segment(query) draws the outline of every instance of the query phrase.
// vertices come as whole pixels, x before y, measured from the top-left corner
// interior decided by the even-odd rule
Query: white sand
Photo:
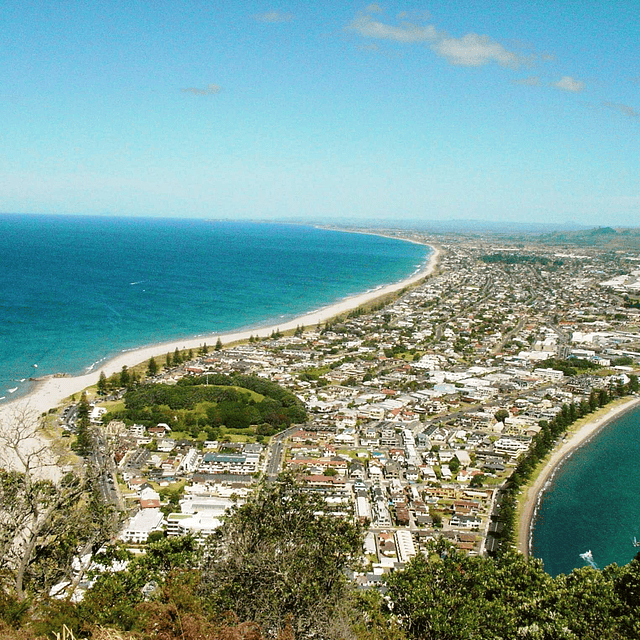
[[[97,383],[101,372],[108,376],[120,371],[123,366],[132,367],[152,357],[157,357],[176,350],[191,349],[197,350],[204,342],[213,347],[219,338],[225,344],[248,339],[252,335],[256,337],[267,337],[277,330],[286,331],[303,325],[307,328],[317,325],[387,294],[395,292],[430,275],[435,270],[440,252],[437,247],[432,246],[433,251],[425,268],[405,280],[373,291],[348,298],[338,303],[278,325],[226,334],[214,334],[153,345],[122,353],[89,374],[73,377],[50,377],[39,383],[32,393],[0,406],[0,424],[9,424],[15,415],[25,409],[40,414],[58,406],[63,400]]]
[[[633,398],[607,410],[606,406],[594,419],[587,422],[571,435],[565,443],[553,452],[549,460],[532,485],[526,489],[527,493],[518,528],[518,550],[525,555],[529,556],[531,531],[539,498],[545,487],[546,482],[551,478],[555,471],[567,456],[597,433],[602,428],[640,404],[640,398]]]

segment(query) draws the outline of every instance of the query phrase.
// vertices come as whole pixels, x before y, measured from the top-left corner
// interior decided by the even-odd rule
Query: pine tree
[[[90,413],[90,406],[85,392],[83,392],[77,409],[77,437],[75,447],[79,454],[86,457],[91,451],[91,439],[89,431],[90,423],[89,415]]]
[[[126,365],[123,365],[120,375],[120,386],[123,387],[128,387],[131,382],[131,376]]]
[[[155,376],[157,374],[158,370],[158,366],[154,358],[152,357],[149,361],[147,371],[147,375],[151,377]]]
[[[104,371],[101,371],[97,385],[97,391],[99,395],[105,395],[107,391],[107,379],[105,374]]]

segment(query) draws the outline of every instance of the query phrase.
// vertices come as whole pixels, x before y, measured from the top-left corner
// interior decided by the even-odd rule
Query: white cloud
[[[204,89],[194,87],[190,88],[183,88],[181,91],[184,93],[190,93],[194,95],[201,96],[214,95],[220,93],[221,89],[220,85],[210,84]]]
[[[437,30],[432,26],[428,25],[423,27],[409,23],[404,23],[400,26],[396,26],[388,25],[373,19],[367,15],[360,15],[349,25],[348,29],[352,30],[364,37],[388,40],[405,43],[426,42],[432,42],[437,36]]]
[[[442,37],[431,46],[435,53],[445,58],[450,64],[462,66],[481,66],[493,62],[505,67],[517,67],[523,62],[518,55],[508,51],[500,44],[492,40],[489,36],[471,33],[459,38]]]
[[[291,22],[293,19],[293,14],[289,13],[284,13],[277,11],[271,11],[255,15],[254,19],[260,22],[271,23],[280,23]]]
[[[582,91],[586,88],[586,84],[584,82],[571,77],[572,76],[564,76],[559,80],[551,85],[561,90],[566,91],[577,93]]]
[[[633,118],[640,118],[640,112],[630,106],[620,103],[604,102],[603,106],[617,111],[628,117]]]
[[[539,76],[533,76],[525,78],[519,79],[514,81],[515,84],[526,86],[540,86],[541,81]]]
[[[480,66],[493,62],[505,67],[517,67],[528,60],[508,50],[488,36],[471,33],[459,38],[450,37],[445,32],[440,32],[432,25],[419,25],[406,21],[397,26],[373,19],[371,15],[365,14],[359,14],[347,28],[357,33],[362,37],[406,43],[427,43],[435,53],[454,65],[465,66]]]
[[[383,10],[381,6],[377,3],[372,3],[366,7],[366,11],[370,12],[371,13],[379,13],[383,12]]]

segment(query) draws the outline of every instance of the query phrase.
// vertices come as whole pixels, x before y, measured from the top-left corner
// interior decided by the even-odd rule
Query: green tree
[[[290,620],[295,638],[326,637],[340,616],[344,604],[350,596],[350,587],[344,572],[362,552],[362,528],[350,518],[336,517],[327,513],[327,505],[321,497],[307,491],[288,474],[272,484],[264,485],[244,505],[237,507],[214,536],[208,549],[208,559],[203,568],[203,596],[218,612],[233,611],[240,620],[258,622],[267,635],[277,635]]]
[[[475,488],[482,487],[485,479],[485,476],[482,474],[477,474],[472,477],[472,478],[470,482],[470,487]]]
[[[91,452],[92,448],[89,413],[90,415],[90,405],[87,398],[86,392],[83,392],[77,407],[77,417],[76,421],[77,431],[75,446],[76,451],[81,455],[86,457]]]
[[[70,581],[70,590],[77,586],[81,576],[72,581],[74,574],[72,563],[75,558],[95,551],[113,534],[116,520],[114,513],[102,505],[95,490],[95,480],[101,472],[88,466],[82,478],[71,472],[50,480],[43,479],[43,469],[57,469],[59,460],[55,452],[42,440],[37,419],[26,411],[14,416],[10,424],[0,424],[0,445],[18,470],[0,470],[0,591],[13,595],[19,602],[30,596],[45,597],[53,585],[65,580]]]
[[[172,367],[173,365],[173,360],[170,352],[169,351],[166,355],[165,362],[165,367],[168,369]]]
[[[215,351],[221,351],[223,347],[220,337],[218,337],[218,338],[215,345]]]
[[[158,366],[154,358],[153,357],[148,361],[147,374],[148,376],[152,377],[156,375],[158,371]]]
[[[182,536],[165,538],[147,544],[144,555],[134,556],[122,547],[117,545],[108,547],[94,558],[104,567],[110,567],[109,571],[100,570],[93,575],[95,582],[85,595],[80,606],[81,614],[93,625],[111,626],[124,630],[135,629],[140,623],[140,609],[136,608],[145,600],[145,590],[152,592],[155,588],[161,592],[163,584],[181,574],[186,576],[191,575],[197,580],[197,568],[200,562],[200,548],[192,536]],[[126,561],[126,568],[121,568]],[[193,583],[190,588],[195,591]]]
[[[499,422],[504,422],[509,417],[509,413],[508,410],[504,409],[499,409],[494,415],[495,419]]]
[[[534,638],[559,637],[565,636],[528,635],[522,631],[528,626],[520,610],[526,610],[525,602],[536,614],[535,597],[545,592],[541,590],[552,583],[552,578],[543,572],[541,563],[521,560],[512,555],[506,560],[498,562],[483,558],[467,556],[441,540],[430,545],[427,557],[421,554],[414,558],[404,570],[393,574],[387,579],[388,589],[387,594],[389,607],[409,638],[424,640],[465,640],[528,637]]]
[[[97,385],[97,391],[99,395],[105,395],[107,392],[107,378],[105,373],[101,370],[99,377]]]
[[[599,407],[604,407],[609,401],[609,395],[607,391],[608,390],[602,389],[597,390],[598,403]]]
[[[122,369],[120,373],[120,386],[123,387],[128,387],[131,382],[131,376],[126,365],[123,365]]]
[[[448,463],[448,465],[450,469],[453,474],[457,474],[460,468],[460,463],[458,459],[454,456]]]

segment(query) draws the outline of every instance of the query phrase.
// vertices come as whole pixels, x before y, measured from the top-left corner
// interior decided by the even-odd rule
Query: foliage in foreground
[[[403,571],[393,574],[388,581],[388,607],[408,638],[418,640],[493,640],[519,638],[535,639],[616,640],[640,638],[640,559],[636,558],[627,566],[610,565],[601,571],[588,567],[577,569],[568,575],[561,574],[555,578],[544,572],[542,562],[511,552],[495,559],[467,556],[441,542],[432,547],[428,556],[417,556]]]
[[[100,560],[115,570],[99,573],[81,603],[48,599],[45,594],[33,592],[29,601],[18,602],[8,590],[0,593],[0,637],[21,640],[50,637],[66,623],[78,638],[132,640],[260,640],[264,638],[292,639],[417,640],[491,640],[523,638],[533,640],[616,640],[640,638],[640,556],[624,567],[612,565],[600,571],[587,567],[553,578],[544,571],[542,563],[509,551],[495,558],[469,557],[441,539],[389,578],[384,599],[374,591],[360,593],[346,577],[346,572],[361,557],[362,529],[349,518],[329,514],[324,500],[286,476],[281,482],[264,486],[246,504],[235,508],[217,534],[203,547],[190,537],[168,538],[148,544],[146,555],[133,557],[118,546],[108,548]],[[116,569],[116,560],[129,561],[125,568]]]

